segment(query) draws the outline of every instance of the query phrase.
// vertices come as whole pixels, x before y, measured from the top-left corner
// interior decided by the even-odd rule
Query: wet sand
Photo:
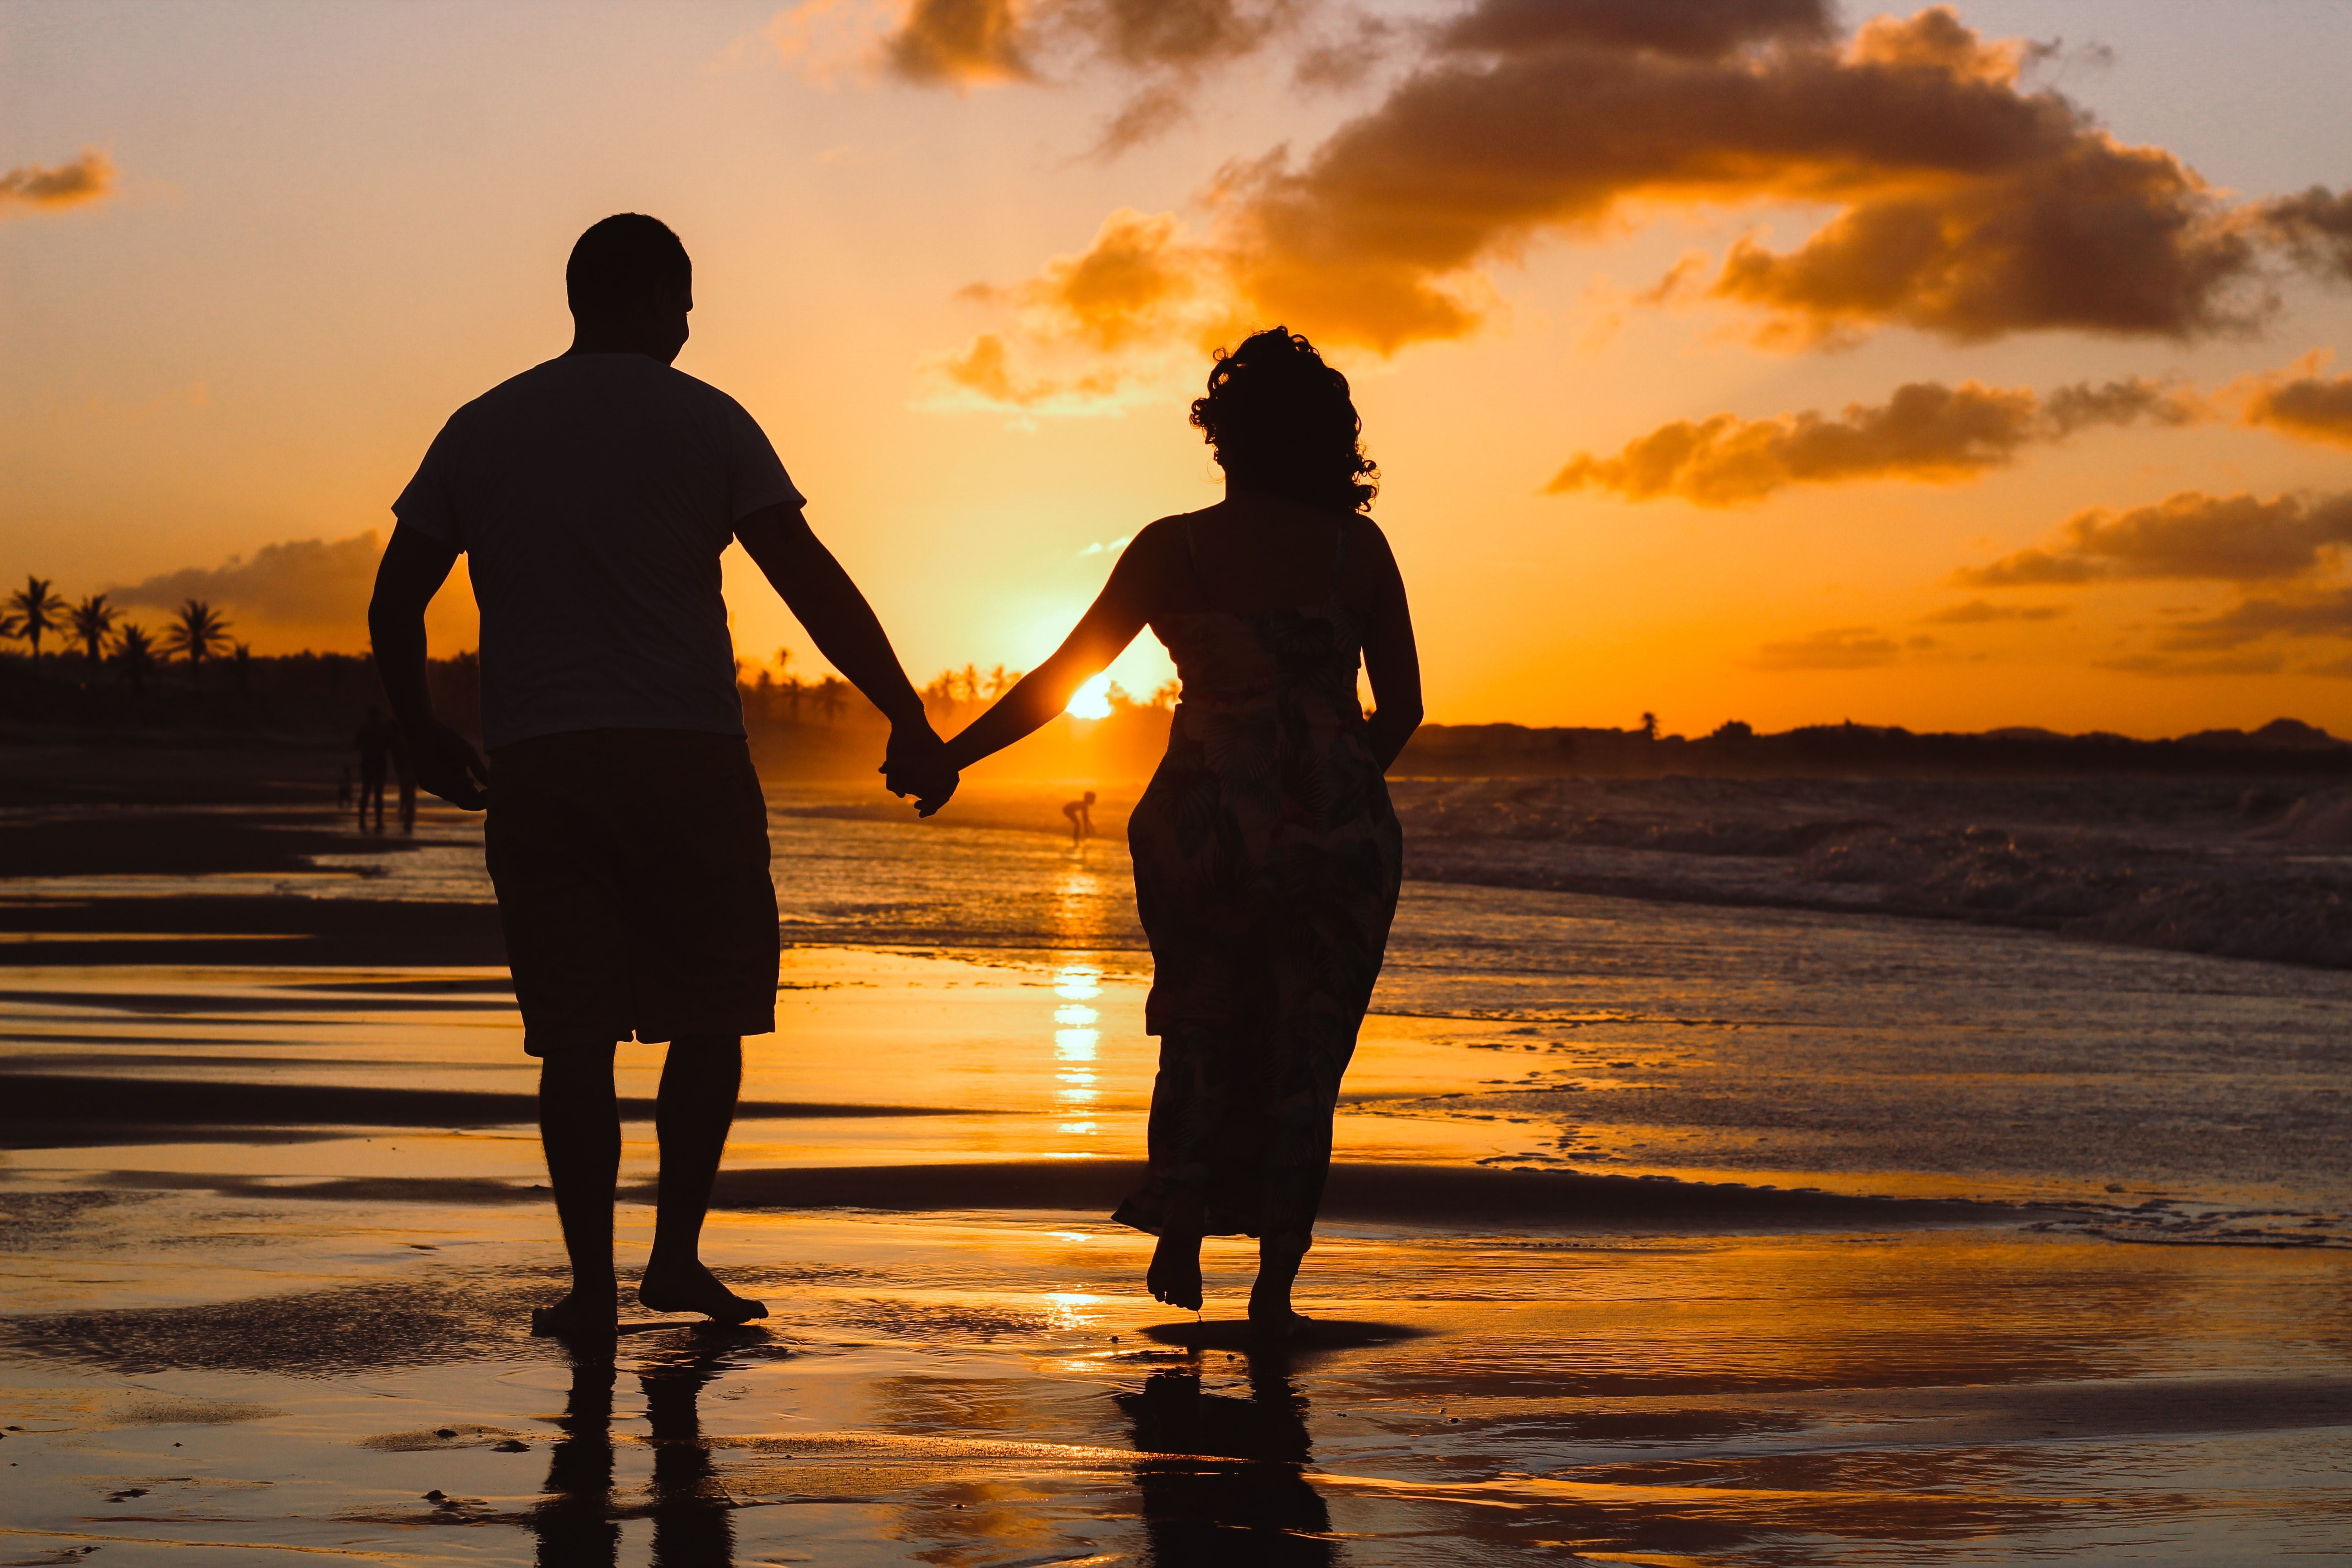
[[[614,1356],[581,1359],[524,1330],[562,1274],[530,1121],[531,1070],[482,905],[360,897],[413,873],[236,863],[152,886],[90,850],[0,902],[0,1563],[260,1561],[324,1552],[378,1561],[717,1563],[1738,1563],[2329,1560],[2352,1532],[2352,1266],[2320,1175],[2286,1164],[2248,1177],[2293,1201],[2231,1207],[2219,1190],[2118,1184],[2016,1163],[1835,1163],[1821,1138],[1726,1163],[1727,1075],[1769,1029],[1743,1018],[1579,1023],[1527,1006],[1433,1008],[1418,991],[1371,1020],[1349,1084],[1326,1225],[1301,1286],[1317,1336],[1271,1352],[1241,1331],[1249,1245],[1213,1241],[1207,1312],[1172,1313],[1139,1289],[1149,1242],[1102,1217],[1135,1177],[1151,1067],[1138,956],[1093,917],[1102,872],[1072,861],[1040,897],[1067,941],[966,947],[814,942],[782,955],[778,1036],[755,1042],[707,1255],[775,1316],[740,1331],[633,1320]],[[623,1266],[650,1239],[652,1047],[624,1047]],[[2333,994],[2252,988],[2213,1016],[2287,1039],[2295,1017],[2333,1028]],[[1562,1162],[1559,1104],[1612,1096],[1657,1125],[1575,1123],[1591,1157]],[[1702,1092],[1665,1098],[1705,1030],[1718,1064]],[[337,890],[219,892],[222,879],[324,876]],[[1756,953],[1832,928],[1744,926]],[[2263,1126],[2275,1161],[2323,1132]],[[827,930],[881,918],[840,903],[813,910]],[[1790,1091],[1743,1089],[1742,1127]],[[1536,1052],[1537,1071],[1496,1074],[1503,1052]]]

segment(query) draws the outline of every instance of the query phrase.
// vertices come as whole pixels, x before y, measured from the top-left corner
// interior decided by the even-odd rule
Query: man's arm
[[[420,786],[465,810],[485,807],[490,771],[471,743],[439,721],[434,713],[426,680],[425,608],[447,577],[458,553],[456,548],[405,524],[396,526],[379,567],[369,611],[369,625],[378,671],[392,709],[411,745]]]
[[[736,536],[830,664],[861,691],[892,723],[887,765],[893,776],[922,779],[919,808],[929,816],[952,793],[955,779],[936,761],[941,743],[929,723],[920,696],[907,677],[884,629],[860,590],[808,525],[800,505],[777,505],[748,515],[736,524]]]

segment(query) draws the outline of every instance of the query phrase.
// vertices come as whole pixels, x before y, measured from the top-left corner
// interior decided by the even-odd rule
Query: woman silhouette
[[[1155,1298],[1188,1309],[1201,1306],[1200,1242],[1204,1234],[1258,1237],[1261,1261],[1248,1311],[1260,1331],[1288,1336],[1306,1327],[1289,1301],[1326,1182],[1337,1097],[1383,954],[1401,881],[1401,834],[1383,778],[1422,717],[1419,669],[1404,587],[1382,532],[1364,515],[1376,489],[1346,380],[1304,339],[1277,327],[1218,357],[1191,415],[1227,476],[1223,503],[1150,523],[1123,552],[1101,595],[1061,647],[947,746],[946,763],[961,770],[1035,731],[1149,625],[1170,650],[1183,682],[1165,757],[1129,821],[1138,903],[1156,962],[1146,1026],[1162,1041],[1149,1126],[1150,1178],[1115,1216],[1160,1238],[1147,1279]],[[1355,694],[1360,653],[1378,705],[1368,720]]]

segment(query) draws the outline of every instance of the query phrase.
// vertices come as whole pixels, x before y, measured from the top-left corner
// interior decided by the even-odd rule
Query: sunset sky
[[[1384,485],[1376,509],[1413,591],[1433,720],[1628,725],[1650,709],[1670,732],[1837,721],[2170,733],[2293,714],[2352,734],[2352,8],[2331,0],[2022,0],[1884,14],[1801,0],[938,0],[754,5],[109,5],[0,7],[0,577],[113,594],[152,626],[190,592],[221,603],[257,651],[356,647],[390,501],[455,406],[566,345],[562,260],[584,225],[617,209],[661,216],[695,258],[697,311],[680,367],[733,394],[761,420],[919,681],[944,665],[1029,665],[1051,650],[1141,523],[1214,500],[1222,480],[1183,414],[1214,344],[1276,321],[1311,334],[1351,377]],[[807,641],[736,552],[728,571],[738,649],[753,661]],[[433,624],[436,653],[472,645],[470,602],[455,590]],[[1137,690],[1165,678],[1156,644],[1116,670]]]

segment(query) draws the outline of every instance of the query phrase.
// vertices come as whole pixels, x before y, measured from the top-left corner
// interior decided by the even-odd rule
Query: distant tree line
[[[226,659],[241,689],[249,682],[252,657],[249,646],[228,636],[231,624],[205,601],[188,597],[157,634],[127,618],[104,593],[89,594],[72,605],[53,591],[53,581],[28,574],[25,585],[0,602],[0,637],[26,643],[36,677],[43,673],[45,638],[62,645],[47,658],[67,662],[74,676],[86,685],[110,669],[139,693],[169,659],[180,659],[193,681],[200,679],[205,664]]]

